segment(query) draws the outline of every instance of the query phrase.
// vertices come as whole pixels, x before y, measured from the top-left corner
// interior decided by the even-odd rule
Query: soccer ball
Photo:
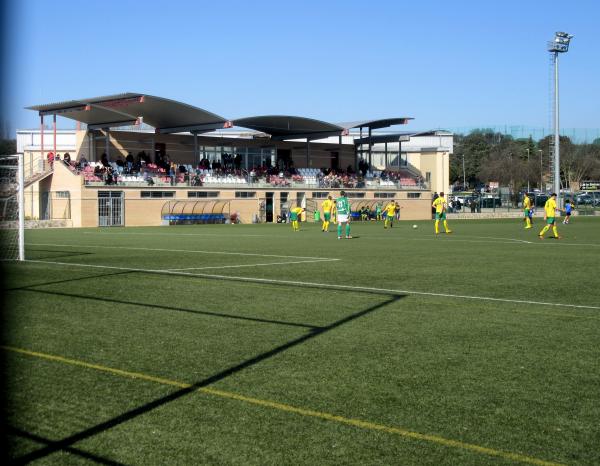
[[[413,224],[412,228],[415,229],[419,228],[418,227],[418,225],[417,224]]]

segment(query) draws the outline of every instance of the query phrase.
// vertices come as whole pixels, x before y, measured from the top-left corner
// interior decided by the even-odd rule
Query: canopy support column
[[[96,159],[94,158],[96,157],[92,158],[92,144],[93,130],[89,130],[87,131],[88,147],[88,153],[87,158],[88,162],[89,162]]]
[[[386,141],[384,146],[385,148],[385,168],[383,169],[387,169],[388,165],[388,144]]]
[[[57,151],[56,153],[57,145],[57,131],[56,118],[56,114],[53,114],[53,149],[55,159],[57,156]]]
[[[105,151],[107,158],[108,161],[110,161],[110,132],[109,128],[105,128]]]
[[[360,129],[359,136],[360,145],[359,143],[359,154],[361,161],[363,158],[362,141],[363,134],[362,129],[363,129],[361,125]]]
[[[197,132],[195,132],[193,133],[194,139],[194,157],[193,157],[195,165],[197,166],[199,163],[198,144],[198,136]]]
[[[398,168],[400,171],[401,165],[401,141],[399,141],[398,156]]]
[[[369,125],[368,138],[369,138],[368,145],[368,159],[369,165],[368,170],[371,171],[372,169],[372,149],[371,151],[372,143],[372,130],[370,126]]]
[[[40,116],[40,121],[41,121],[40,125],[41,145],[41,159],[43,164],[45,164],[46,158],[45,160],[44,151],[44,116],[42,113]]]
[[[306,140],[306,167],[309,168],[310,166],[310,140],[308,137]]]

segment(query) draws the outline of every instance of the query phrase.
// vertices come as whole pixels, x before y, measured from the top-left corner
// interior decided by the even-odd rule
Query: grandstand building
[[[393,132],[387,128],[408,123],[412,118],[404,117],[336,124],[296,116],[261,116],[229,120],[207,111],[187,104],[149,95],[128,93],[29,107],[40,114],[40,130],[17,130],[17,151],[24,154],[26,175],[26,217],[33,220],[50,220],[63,226],[82,227],[109,226],[148,226],[178,223],[219,223],[233,219],[243,223],[284,221],[290,208],[299,205],[312,212],[328,194],[335,196],[342,188],[348,193],[353,211],[395,198],[403,208],[402,214],[405,219],[429,219],[432,193],[447,190],[449,185],[449,156],[453,150],[453,135],[447,131]],[[57,115],[77,121],[77,130],[56,130]],[[51,116],[53,129],[44,129]]]

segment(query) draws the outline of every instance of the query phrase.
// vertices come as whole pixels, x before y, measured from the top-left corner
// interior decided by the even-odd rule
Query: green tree
[[[16,140],[12,139],[0,139],[0,155],[11,155],[16,154]]]
[[[451,182],[462,184],[463,178],[463,157],[464,155],[465,177],[468,184],[473,187],[487,180],[482,180],[480,176],[483,162],[488,163],[490,154],[493,148],[508,141],[513,141],[512,137],[501,134],[488,129],[473,130],[469,135],[459,135],[455,136],[454,147],[454,156],[450,162]]]
[[[503,186],[508,186],[512,193],[516,193],[527,184],[527,158],[522,156],[523,148],[523,143],[509,138],[504,138],[497,144],[492,147],[488,156],[484,158],[479,174],[480,178],[485,182],[496,181]]]
[[[581,181],[588,179],[596,179],[596,175],[600,170],[600,146],[592,144],[582,145],[572,145],[569,150],[564,153],[561,146],[561,184],[564,186],[578,191]]]

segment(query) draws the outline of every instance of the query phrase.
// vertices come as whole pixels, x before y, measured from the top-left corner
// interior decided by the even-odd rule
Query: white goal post
[[[25,219],[24,204],[24,158],[22,153],[13,155],[0,155],[0,239],[2,243],[0,250],[0,260],[16,260],[21,261],[25,260],[24,237],[24,223]]]

